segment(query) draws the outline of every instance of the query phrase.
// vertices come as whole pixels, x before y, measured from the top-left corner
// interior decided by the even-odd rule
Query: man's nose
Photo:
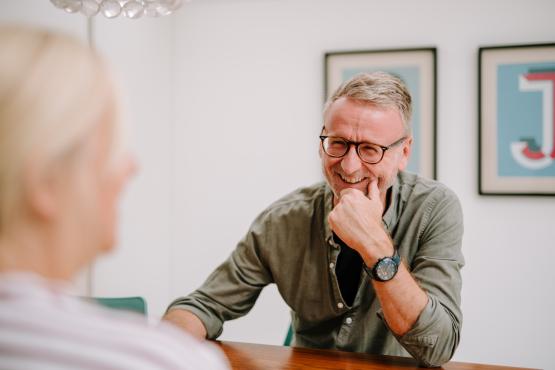
[[[341,166],[345,174],[351,174],[357,171],[361,168],[362,164],[354,145],[350,145],[348,151],[342,159],[341,162]]]

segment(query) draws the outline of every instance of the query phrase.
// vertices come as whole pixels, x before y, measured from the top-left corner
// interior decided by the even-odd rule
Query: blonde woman
[[[69,283],[79,271],[100,254],[108,251],[115,245],[117,204],[120,193],[135,169],[133,157],[125,151],[119,136],[118,107],[108,72],[100,57],[72,38],[40,30],[13,26],[0,26],[0,369],[226,369],[224,358],[218,351],[165,323],[153,328],[140,318],[110,311],[86,303],[67,294]]]

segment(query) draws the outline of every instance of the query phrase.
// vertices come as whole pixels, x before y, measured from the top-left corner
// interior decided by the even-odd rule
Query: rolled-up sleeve
[[[413,276],[428,296],[428,302],[411,329],[402,336],[396,337],[401,345],[415,358],[426,366],[440,366],[451,359],[459,343],[462,323],[462,313],[460,308],[462,283],[461,270],[464,264],[464,259],[461,251],[463,230],[463,221],[462,210],[458,199],[454,193],[446,188],[432,196],[425,212],[424,220],[419,231],[419,247],[414,259],[409,267]]]

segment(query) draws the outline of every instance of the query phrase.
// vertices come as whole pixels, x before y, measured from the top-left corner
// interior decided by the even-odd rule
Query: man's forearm
[[[163,319],[171,323],[188,332],[194,336],[200,339],[206,339],[207,332],[205,327],[201,320],[194,314],[187,310],[174,308],[169,311],[164,315]]]
[[[385,319],[391,330],[397,335],[402,336],[411,329],[428,302],[428,296],[418,285],[404,264],[400,263],[397,275],[392,280],[385,282],[374,281],[373,286],[380,301]]]

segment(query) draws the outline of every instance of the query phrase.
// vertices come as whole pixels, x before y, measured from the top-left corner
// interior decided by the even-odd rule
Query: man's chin
[[[336,190],[338,195],[342,190],[347,189],[353,189],[361,191],[364,195],[367,195],[368,191],[368,187],[369,181],[370,180],[366,179],[355,184],[347,183],[340,179],[338,184],[337,182],[336,185]]]

